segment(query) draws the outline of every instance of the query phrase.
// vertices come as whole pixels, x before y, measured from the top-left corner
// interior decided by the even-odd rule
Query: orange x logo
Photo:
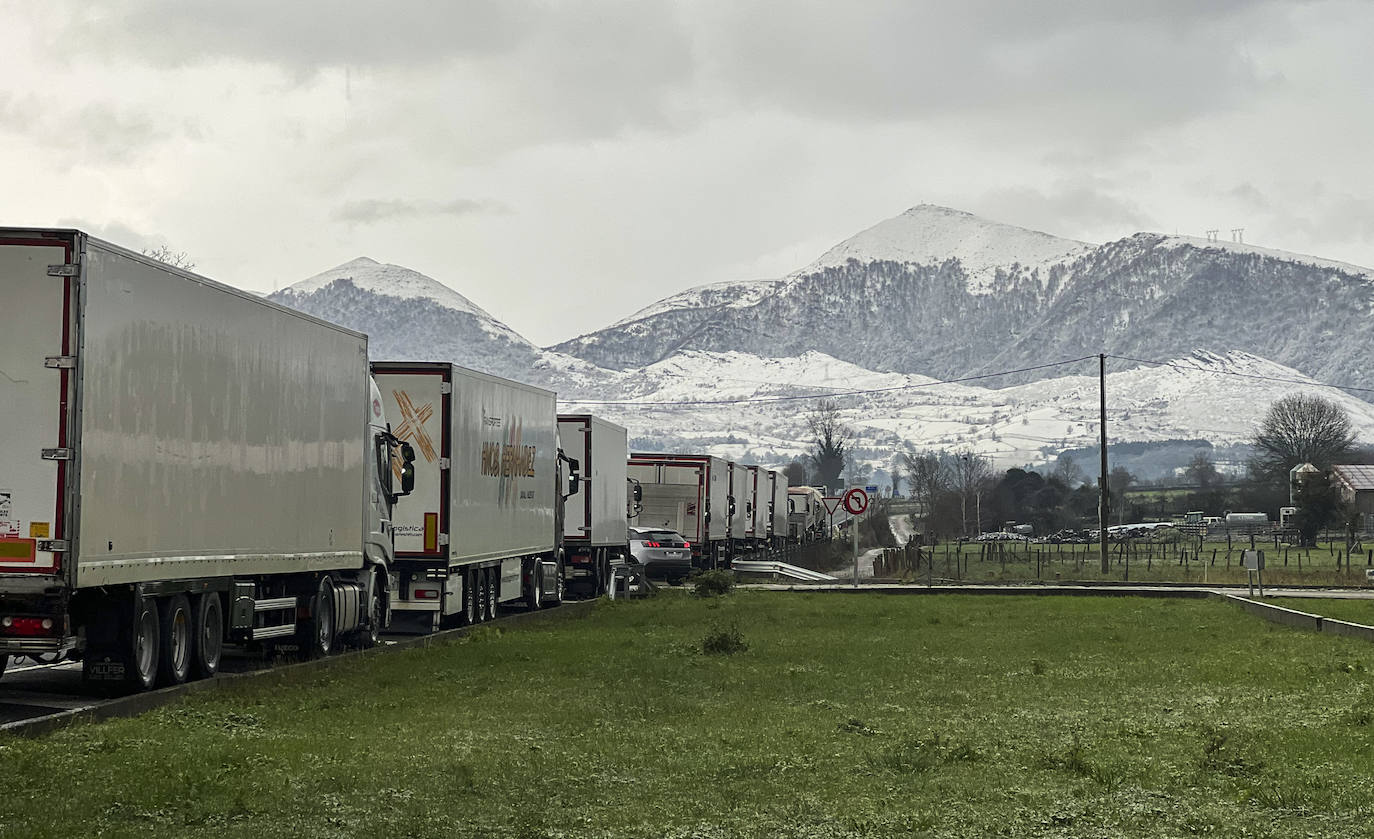
[[[425,403],[417,410],[408,394],[404,391],[392,391],[402,417],[402,422],[393,432],[398,439],[412,441],[428,462],[433,463],[438,456],[431,438],[423,427],[434,414],[432,403]]]

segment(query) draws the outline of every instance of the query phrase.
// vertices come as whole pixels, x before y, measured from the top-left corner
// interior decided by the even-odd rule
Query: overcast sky
[[[705,282],[782,276],[838,242],[917,203],[936,203],[1063,236],[1102,242],[1142,230],[1191,233],[1244,226],[1245,241],[1374,266],[1374,49],[1374,3],[1210,0],[1074,0],[601,2],[266,0],[144,0],[40,3],[0,0],[0,225],[75,225],[134,249],[163,244],[188,252],[207,277],[267,292],[361,255],[418,269],[449,285],[539,344],[599,328],[667,294]]]

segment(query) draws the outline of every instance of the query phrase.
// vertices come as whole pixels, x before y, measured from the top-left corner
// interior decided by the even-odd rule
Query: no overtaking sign
[[[845,510],[854,516],[858,516],[864,512],[868,506],[869,500],[867,492],[861,488],[855,487],[846,492],[843,498],[843,503]]]

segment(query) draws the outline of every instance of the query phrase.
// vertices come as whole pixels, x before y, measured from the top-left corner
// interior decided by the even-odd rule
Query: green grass
[[[181,702],[134,719],[79,726],[35,740],[0,739],[5,795],[0,798],[0,836],[13,836],[837,837],[864,836],[1368,836],[1374,819],[1374,645],[1278,627],[1218,601],[978,596],[895,596],[740,592],[707,600],[672,591],[650,601],[603,603],[588,619],[506,632],[483,630],[466,642],[369,658],[314,675],[282,676]],[[705,655],[702,641],[737,629],[745,646],[729,655]]]

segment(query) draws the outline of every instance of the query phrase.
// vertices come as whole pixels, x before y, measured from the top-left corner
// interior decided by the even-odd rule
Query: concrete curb
[[[1207,589],[1191,589],[1112,586],[1099,588],[1086,586],[1053,586],[1047,585],[1015,587],[1005,585],[927,586],[900,585],[882,586],[869,584],[856,587],[845,584],[798,584],[770,586],[765,585],[741,586],[745,588],[766,591],[791,591],[807,593],[876,594],[893,596],[954,594],[1004,596],[1075,596],[1098,597],[1145,597],[1201,599],[1217,596],[1215,591]]]
[[[1339,620],[1265,603],[1234,595],[1225,595],[1226,600],[1240,606],[1245,611],[1269,621],[1295,627],[1317,631],[1323,634],[1353,638],[1374,642],[1374,627],[1347,621]]]
[[[556,608],[534,612],[522,612],[503,617],[494,622],[442,631],[430,635],[386,639],[383,645],[369,650],[354,650],[325,658],[288,664],[240,673],[221,674],[213,678],[117,698],[86,707],[0,725],[0,735],[37,737],[78,722],[93,722],[110,719],[136,716],[184,697],[210,691],[217,691],[309,670],[322,671],[369,657],[407,649],[424,648],[454,641],[480,629],[525,627],[587,617],[595,606],[596,600],[566,603]]]
[[[1367,641],[1374,641],[1374,627],[1335,619],[1322,618],[1321,631],[1325,634],[1356,638]]]
[[[1246,612],[1272,622],[1320,632],[1324,618],[1318,615],[1249,599],[1245,597],[1227,594],[1222,599],[1239,606]]]

